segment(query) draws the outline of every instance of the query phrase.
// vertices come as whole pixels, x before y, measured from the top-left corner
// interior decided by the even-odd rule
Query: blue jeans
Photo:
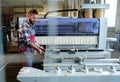
[[[22,60],[23,60],[26,67],[32,67],[33,66],[34,56],[34,50],[30,48],[27,48],[29,49],[25,52],[23,53],[25,54],[21,54],[22,58]]]

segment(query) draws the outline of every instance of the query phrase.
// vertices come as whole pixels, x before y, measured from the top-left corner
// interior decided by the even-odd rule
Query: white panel
[[[97,41],[97,36],[36,36],[36,39],[39,44],[44,45],[57,45],[55,44],[63,45],[67,45],[80,44],[89,44],[87,45],[92,44],[97,44],[98,40]]]

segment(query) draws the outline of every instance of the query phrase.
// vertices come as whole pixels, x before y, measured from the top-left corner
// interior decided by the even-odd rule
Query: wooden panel
[[[7,46],[7,51],[10,52],[18,52],[18,44],[17,43],[13,43],[13,44]]]

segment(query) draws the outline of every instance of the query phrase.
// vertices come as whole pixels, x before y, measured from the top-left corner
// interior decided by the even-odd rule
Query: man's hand
[[[44,48],[40,47],[39,46],[34,44],[35,43],[31,43],[30,46],[36,50],[39,54],[43,54],[44,52]]]
[[[38,52],[40,55],[44,53],[44,51],[40,49],[39,48]]]
[[[44,53],[45,51],[45,49],[43,48],[44,47],[37,44],[37,47],[43,51]]]

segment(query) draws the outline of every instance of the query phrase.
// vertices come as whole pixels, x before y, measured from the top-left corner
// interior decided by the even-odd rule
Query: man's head
[[[38,13],[36,9],[33,9],[29,10],[29,11],[27,15],[27,21],[32,24],[34,24],[36,20]]]

